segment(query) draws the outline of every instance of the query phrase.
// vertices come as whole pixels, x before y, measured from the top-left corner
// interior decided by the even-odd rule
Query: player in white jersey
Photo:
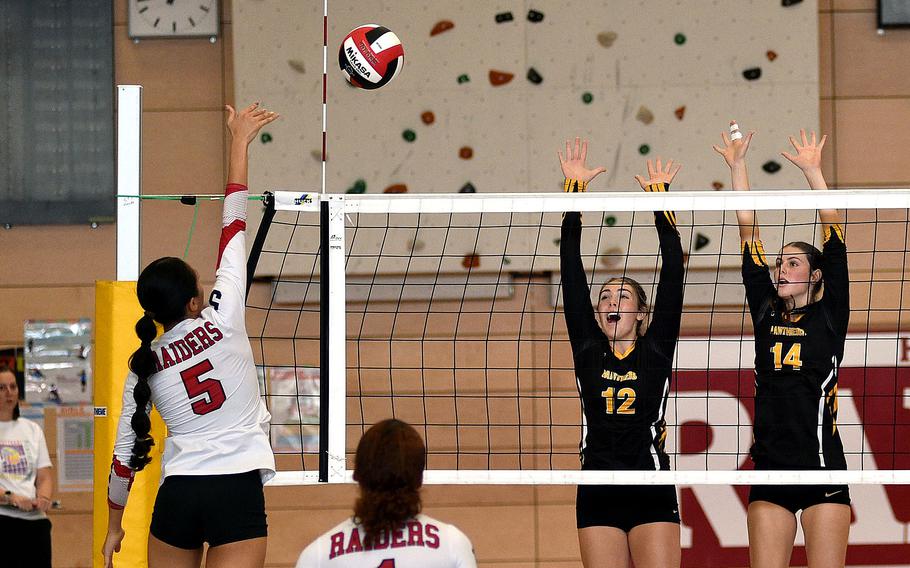
[[[102,554],[108,567],[124,536],[121,521],[134,474],[148,464],[151,445],[149,412],[154,404],[168,428],[161,465],[161,485],[155,503],[148,542],[149,567],[199,567],[205,542],[209,544],[206,566],[261,567],[264,563],[267,532],[262,484],[276,473],[268,433],[270,416],[261,399],[253,356],[245,326],[246,264],[245,223],[247,204],[248,146],[262,127],[278,116],[254,104],[237,113],[229,106],[227,123],[232,137],[229,172],[225,193],[216,278],[209,305],[205,306],[196,271],[180,259],[171,257],[157,259],[144,269],[137,282],[137,296],[145,313],[135,326],[142,345],[131,355],[109,482],[109,524]],[[156,339],[156,322],[163,326],[164,333]]]
[[[409,425],[397,419],[387,419],[374,425],[361,438],[356,452],[354,478],[360,485],[360,496],[354,507],[354,515],[319,537],[301,553],[296,568],[477,568],[470,539],[457,528],[422,514],[420,493],[426,457],[425,447],[418,433]]]

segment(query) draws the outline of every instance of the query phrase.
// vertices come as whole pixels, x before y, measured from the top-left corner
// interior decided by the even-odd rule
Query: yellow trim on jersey
[[[823,230],[824,238],[824,243],[827,243],[830,238],[832,230],[838,237],[841,242],[845,242],[842,225],[838,224],[833,224],[831,225],[825,225]]]
[[[664,215],[668,222],[674,227],[675,227],[677,223],[675,213],[671,211],[663,211]]]
[[[613,350],[614,356],[621,360],[626,358],[635,348],[637,343],[633,343],[624,353],[620,353],[615,350]]]
[[[744,252],[748,249],[755,264],[761,266],[767,266],[767,263],[763,246],[762,241],[741,241],[741,252]]]
[[[564,182],[564,192],[570,193],[579,192],[585,192],[588,184],[579,180],[574,179],[566,178]]]
[[[666,184],[662,182],[659,182],[654,184],[650,184],[646,186],[646,191],[651,192],[667,192]]]

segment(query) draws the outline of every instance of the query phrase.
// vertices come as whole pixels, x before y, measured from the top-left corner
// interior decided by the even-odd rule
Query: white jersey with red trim
[[[365,547],[363,527],[350,518],[341,523],[312,542],[300,555],[295,568],[476,568],[476,561],[471,543],[467,536],[455,526],[437,520],[426,515],[421,514],[405,522],[403,528],[378,535],[371,547]]]
[[[157,359],[158,371],[149,378],[151,400],[147,413],[154,406],[163,418],[168,430],[162,460],[161,481],[170,475],[204,475],[239,473],[259,469],[264,482],[275,475],[275,463],[269,440],[270,416],[261,398],[256,368],[245,325],[246,266],[245,219],[247,192],[245,186],[229,184],[225,191],[224,217],[216,279],[208,307],[196,319],[186,319],[156,339],[150,346]],[[132,392],[138,378],[131,372],[126,382],[114,453],[114,461],[109,487],[109,499],[112,506],[124,506],[132,475],[127,466],[136,437],[129,421],[137,409]]]

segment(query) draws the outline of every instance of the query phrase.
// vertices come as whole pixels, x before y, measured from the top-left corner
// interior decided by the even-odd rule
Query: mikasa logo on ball
[[[361,60],[361,53],[355,47],[354,43],[351,39],[345,40],[345,50],[349,61],[354,70],[362,77],[371,81],[373,81],[372,76],[376,74],[376,71],[365,61]]]

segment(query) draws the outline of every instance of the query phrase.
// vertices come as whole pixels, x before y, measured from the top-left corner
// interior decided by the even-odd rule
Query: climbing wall
[[[328,0],[327,164],[324,183],[328,192],[370,193],[539,192],[561,191],[562,179],[556,154],[568,137],[581,136],[590,139],[588,163],[609,170],[592,184],[592,190],[640,191],[632,176],[644,172],[646,158],[673,158],[685,164],[674,188],[713,191],[729,185],[727,166],[711,149],[732,117],[746,130],[758,130],[749,155],[753,188],[800,188],[806,185],[801,173],[778,155],[788,149],[787,136],[801,128],[818,128],[817,1],[675,0],[605,0],[595,3],[578,0],[467,2]],[[321,190],[322,132],[323,2],[307,0],[234,0],[235,95],[238,101],[260,100],[283,114],[253,149],[252,184],[263,189]],[[379,23],[398,33],[405,50],[404,69],[392,83],[374,92],[349,88],[338,68],[338,48],[345,33],[362,23]],[[586,249],[628,251],[633,241],[644,257],[654,254],[656,243],[647,215],[634,217],[643,235],[630,233],[631,215],[605,215],[603,233],[586,235]],[[697,234],[683,230],[694,262],[715,267],[720,250],[735,249],[735,233],[722,234],[718,216],[696,214]],[[773,251],[781,239],[812,238],[811,226],[770,237],[766,247]],[[556,251],[557,241],[548,234],[509,238],[542,244]],[[484,254],[484,242],[471,243],[464,252]],[[783,217],[768,213],[761,219],[776,223]],[[691,215],[683,214],[680,223],[693,224]],[[498,271],[499,265],[478,267]]]

